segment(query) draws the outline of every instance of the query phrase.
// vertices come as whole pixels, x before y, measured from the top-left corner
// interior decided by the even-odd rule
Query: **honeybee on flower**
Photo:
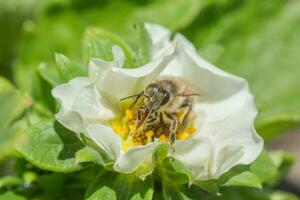
[[[56,115],[56,119],[67,128],[77,133],[82,133],[96,143],[106,155],[105,163],[113,163],[113,169],[118,172],[129,173],[133,172],[142,166],[146,169],[145,173],[151,173],[153,168],[152,155],[160,144],[164,143],[169,144],[170,150],[169,155],[180,161],[190,170],[194,180],[205,180],[217,178],[234,166],[241,164],[248,164],[254,161],[260,153],[263,147],[263,141],[254,128],[254,120],[257,112],[247,83],[244,79],[230,74],[214,66],[199,56],[192,44],[182,35],[178,34],[171,40],[170,31],[158,25],[150,24],[144,24],[152,41],[151,60],[144,65],[136,68],[124,68],[124,54],[122,49],[117,45],[113,47],[114,60],[112,62],[91,58],[89,64],[89,75],[85,77],[78,77],[53,89],[52,94],[61,104],[60,110]],[[119,100],[136,94],[135,98],[131,98],[121,101]],[[186,84],[180,80],[186,80],[190,84]],[[171,89],[176,86],[175,92]]]
[[[173,152],[175,151],[174,146],[175,139],[183,138],[185,133],[189,135],[190,131],[188,131],[191,125],[192,127],[191,121],[193,102],[193,96],[202,96],[201,92],[195,93],[185,80],[181,80],[177,78],[169,77],[163,77],[151,83],[140,93],[121,99],[124,100],[129,98],[136,97],[129,107],[128,113],[133,111],[131,111],[136,105],[135,117],[133,121],[136,121],[136,125],[130,135],[130,139],[137,141],[141,144],[145,144],[151,142],[156,138],[164,141],[167,137]],[[136,106],[140,101],[140,105]]]

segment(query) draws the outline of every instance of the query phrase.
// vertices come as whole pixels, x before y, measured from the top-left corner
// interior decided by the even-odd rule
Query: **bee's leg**
[[[166,112],[167,113],[165,113],[167,117],[171,120],[171,123],[169,135],[169,141],[171,145],[172,151],[173,154],[175,151],[174,145],[176,138],[176,133],[178,124],[178,120],[171,114]]]
[[[150,115],[147,121],[144,125],[143,130],[145,131],[154,129],[154,128],[159,122],[158,112],[154,112],[154,113]]]
[[[133,103],[130,103],[132,104],[128,107],[130,108],[134,107],[134,106],[138,101],[140,98],[141,97],[143,96],[144,92],[143,91],[140,93],[139,94],[135,99]]]
[[[181,130],[184,130],[186,127],[187,123],[187,119],[192,109],[192,103],[189,102],[189,103],[182,104],[181,107],[182,108],[186,109],[186,111],[183,117],[181,124]]]
[[[144,109],[145,108],[142,107],[138,108],[136,112],[137,118],[139,121],[144,111]],[[138,130],[136,129],[134,130],[131,132],[130,131],[130,136],[133,136],[137,134]],[[135,125],[136,128],[137,124],[137,122]]]

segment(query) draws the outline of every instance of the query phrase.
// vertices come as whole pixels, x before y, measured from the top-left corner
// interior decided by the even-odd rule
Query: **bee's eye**
[[[154,95],[154,90],[151,88],[150,87],[147,91],[147,95],[151,97],[152,96]]]
[[[163,105],[167,104],[170,98],[169,92],[165,91],[163,94],[163,100],[161,104],[162,105]]]
[[[154,94],[158,92],[158,87],[154,84],[150,84],[152,85],[149,85],[146,91],[148,97],[149,96],[150,97],[156,95]]]

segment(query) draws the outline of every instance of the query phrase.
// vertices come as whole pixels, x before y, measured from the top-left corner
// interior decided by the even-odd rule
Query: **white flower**
[[[146,28],[152,38],[152,61],[143,66],[132,69],[122,68],[124,56],[122,49],[117,46],[113,47],[114,61],[109,62],[98,59],[91,59],[89,65],[89,76],[76,78],[53,89],[52,94],[61,104],[61,108],[55,117],[61,124],[77,133],[83,133],[94,141],[106,154],[109,161],[113,162],[114,170],[126,173],[130,173],[142,166],[152,166],[152,154],[161,141],[157,140],[145,145],[129,147],[128,151],[122,151],[122,138],[115,134],[108,122],[121,115],[121,108],[120,99],[142,91],[147,85],[160,76],[174,76],[189,80],[195,87],[199,87],[205,92],[205,96],[196,98],[194,109],[196,116],[194,123],[197,130],[190,138],[183,140],[176,140],[175,145],[176,152],[170,155],[182,162],[191,172],[194,178],[198,180],[204,180],[216,178],[238,164],[248,164],[254,161],[260,153],[263,147],[263,141],[253,128],[254,120],[257,113],[251,93],[245,80],[227,73],[209,63],[199,56],[192,44],[187,41],[182,35],[177,34],[172,42],[170,39],[170,31],[158,25],[145,24]]]

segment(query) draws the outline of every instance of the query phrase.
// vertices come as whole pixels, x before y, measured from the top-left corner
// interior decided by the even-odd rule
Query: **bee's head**
[[[142,92],[137,94],[126,97],[120,100],[123,100],[134,97],[140,98],[138,97],[143,96],[145,97],[145,106],[144,104],[145,109],[140,119],[138,119],[138,122],[137,129],[143,125],[151,114],[152,113],[156,111],[162,106],[166,105],[169,102],[170,98],[170,94],[167,90],[163,89],[160,85],[156,83],[151,83],[153,84],[148,85],[146,89]]]
[[[156,83],[151,83],[153,84],[148,85],[144,93],[147,98],[147,108],[148,106],[149,110],[154,111],[158,110],[160,107],[168,103],[170,99],[170,94],[167,90],[163,89],[160,85]]]
[[[140,119],[138,120],[137,129],[143,125],[147,120],[151,114],[152,113],[156,111],[162,106],[168,103],[170,98],[170,96],[169,92],[156,83],[151,83],[153,84],[148,85],[143,94],[146,98],[145,101],[145,109]]]

